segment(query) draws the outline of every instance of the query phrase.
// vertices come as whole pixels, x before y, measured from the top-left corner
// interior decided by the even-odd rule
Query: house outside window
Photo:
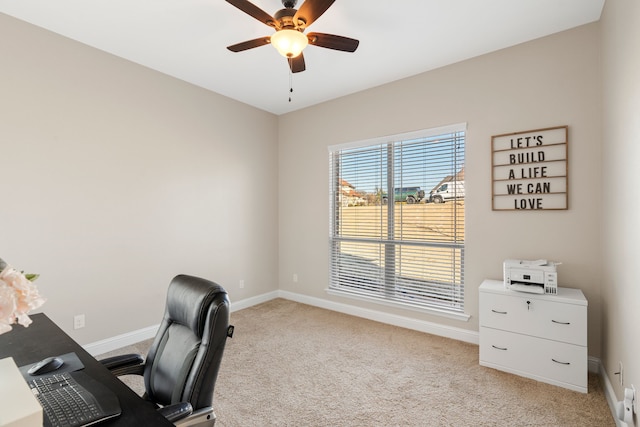
[[[330,274],[329,293],[433,312],[456,317],[464,312],[464,226],[465,204],[464,164],[465,124],[457,125],[330,147]]]

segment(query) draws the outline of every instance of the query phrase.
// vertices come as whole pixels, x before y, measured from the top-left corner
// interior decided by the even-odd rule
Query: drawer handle
[[[566,325],[570,325],[572,323],[568,322],[563,322],[557,321],[552,319],[552,322],[558,324]]]
[[[492,345],[493,348],[496,349],[503,351],[506,351],[507,349],[507,348],[495,346],[496,345]]]
[[[570,362],[563,362],[556,360],[552,358],[552,361],[559,364],[566,365],[570,365]]]
[[[500,314],[504,314],[506,315],[507,314],[506,310],[505,312],[501,311],[498,311],[493,309],[491,310],[493,313]]]

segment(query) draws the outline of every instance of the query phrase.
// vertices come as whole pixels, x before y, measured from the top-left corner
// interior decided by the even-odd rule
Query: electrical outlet
[[[298,276],[295,272],[293,275],[292,281],[293,280],[294,283],[297,283],[298,281]]]
[[[85,316],[84,314],[74,315],[74,329],[80,329],[85,327]]]
[[[619,375],[619,382],[620,386],[623,386],[623,365],[621,361],[619,363],[618,377]]]
[[[245,287],[245,281],[241,279],[239,282],[239,286],[241,290],[242,289]]]

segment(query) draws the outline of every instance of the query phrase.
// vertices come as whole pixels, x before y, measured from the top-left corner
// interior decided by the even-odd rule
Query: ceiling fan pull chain
[[[292,82],[292,76],[293,74],[291,70],[291,66],[290,65],[289,70],[289,93],[290,91],[289,98],[289,103],[292,100],[291,95],[293,93]],[[288,58],[288,59],[291,65],[292,61],[293,61],[292,58]]]

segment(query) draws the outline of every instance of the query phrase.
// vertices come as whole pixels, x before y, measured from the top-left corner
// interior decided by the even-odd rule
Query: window
[[[413,133],[386,138],[330,147],[330,277],[329,292],[414,308],[434,311],[455,316],[462,315],[464,307],[464,158],[465,124]]]

